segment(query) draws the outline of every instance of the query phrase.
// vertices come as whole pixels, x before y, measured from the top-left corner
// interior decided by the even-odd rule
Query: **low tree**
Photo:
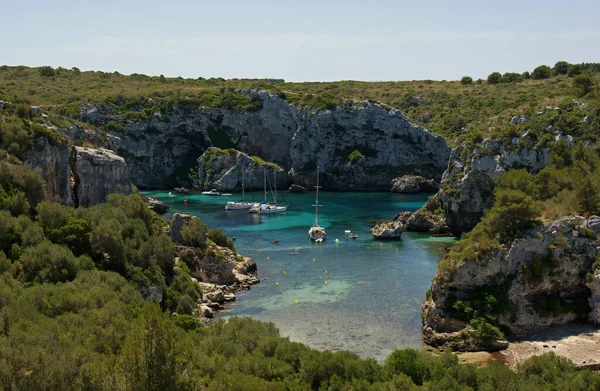
[[[468,76],[464,76],[460,81],[461,84],[463,85],[467,85],[472,84],[473,80],[472,78]]]
[[[600,209],[600,199],[599,188],[590,177],[590,175],[585,175],[576,185],[575,191],[577,196],[577,201],[579,208],[579,212],[587,215],[596,214]]]
[[[501,81],[502,75],[498,72],[494,72],[489,75],[488,76],[487,80],[488,84],[497,84]]]
[[[534,225],[534,222],[540,211],[539,205],[533,198],[519,190],[507,189],[503,189],[496,192],[494,205],[488,212],[485,217],[485,224],[491,231],[502,235],[513,236]]]
[[[533,70],[532,74],[532,78],[536,80],[546,79],[552,76],[552,71],[550,67],[546,65],[540,65]]]
[[[567,75],[570,64],[568,62],[564,61],[559,61],[554,65],[553,69],[553,73],[556,75]]]

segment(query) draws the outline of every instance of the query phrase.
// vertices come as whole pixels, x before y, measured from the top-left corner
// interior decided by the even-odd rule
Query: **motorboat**
[[[222,194],[216,189],[212,189],[208,191],[204,191],[200,194],[204,195],[215,196],[219,196]]]

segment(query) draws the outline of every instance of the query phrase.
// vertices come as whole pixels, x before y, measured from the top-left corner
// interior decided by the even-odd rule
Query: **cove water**
[[[319,224],[327,230],[327,238],[321,245],[308,240],[308,230],[314,221],[314,193],[296,194],[284,194],[290,208],[285,212],[268,215],[250,214],[244,211],[225,211],[225,202],[239,199],[239,194],[228,196],[209,196],[198,194],[175,194],[170,198],[167,191],[143,192],[168,204],[171,208],[166,218],[177,212],[198,216],[209,228],[220,227],[229,238],[236,237],[235,246],[238,253],[251,257],[256,261],[261,283],[253,286],[251,290],[239,293],[235,303],[219,316],[248,316],[263,321],[274,322],[283,336],[321,350],[350,350],[364,357],[372,357],[382,360],[396,348],[421,347],[421,303],[435,273],[439,260],[453,239],[436,237],[415,233],[403,233],[403,241],[395,242],[374,241],[369,230],[374,220],[392,218],[397,212],[417,210],[426,202],[428,195],[406,195],[391,193],[343,193],[319,192]],[[246,200],[262,201],[263,193],[246,194]],[[350,239],[345,233],[346,229],[358,234],[358,239]]]

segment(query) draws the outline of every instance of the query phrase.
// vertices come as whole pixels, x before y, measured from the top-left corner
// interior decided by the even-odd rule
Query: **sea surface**
[[[173,194],[170,198],[168,191],[146,191],[145,195],[155,197],[171,206],[168,218],[175,212],[186,213],[199,216],[209,228],[220,227],[230,238],[234,238],[237,252],[255,259],[261,283],[238,295],[236,302],[219,316],[246,316],[275,323],[283,336],[321,350],[350,350],[364,357],[372,357],[381,360],[396,348],[421,347],[421,333],[420,306],[445,249],[452,244],[452,239],[405,232],[401,242],[374,241],[369,231],[374,220],[392,218],[396,213],[416,210],[426,202],[428,195],[406,195],[390,193],[343,193],[319,192],[319,224],[327,230],[327,239],[320,244],[309,241],[307,231],[314,221],[314,193],[297,194],[279,193],[278,200],[284,198],[290,205],[286,212],[268,215],[251,214],[241,211],[225,211],[224,206],[227,201],[239,200],[240,195],[224,196],[209,196],[198,194]],[[246,194],[246,200],[263,200],[263,192]],[[344,233],[347,229],[359,235],[358,239],[351,239]]]

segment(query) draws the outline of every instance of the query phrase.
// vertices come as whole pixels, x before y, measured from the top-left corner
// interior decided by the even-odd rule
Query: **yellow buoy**
[[[265,258],[267,259],[268,262],[270,259],[270,257]]]
[[[316,262],[316,258],[314,258],[313,257],[312,262]]]
[[[324,285],[327,285],[329,283],[326,281],[324,281]]]
[[[258,254],[262,253],[261,252],[261,250],[257,250]]]
[[[325,269],[324,274],[328,274],[328,270],[326,270]]]
[[[335,240],[335,243],[339,243],[339,239],[337,237]]]
[[[295,300],[295,303],[296,305],[300,303],[299,302],[298,300]]]
[[[297,252],[298,252],[298,248],[295,248],[294,251]]]
[[[287,274],[285,270],[283,271],[283,275],[286,275]]]
[[[277,281],[275,285],[276,285],[277,288],[279,285],[279,283]]]

